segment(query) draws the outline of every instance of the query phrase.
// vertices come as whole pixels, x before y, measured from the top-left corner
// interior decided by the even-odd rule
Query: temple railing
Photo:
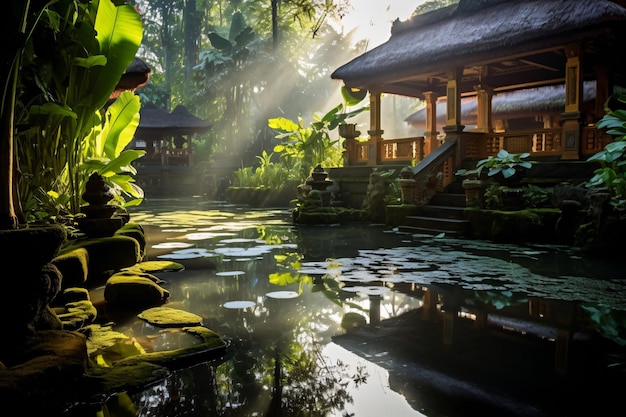
[[[364,165],[368,163],[370,156],[370,150],[374,151],[371,147],[376,146],[377,164],[404,164],[412,166],[424,158],[424,137],[408,137],[410,138],[390,139],[383,139],[374,145],[371,141],[352,139],[346,139],[345,144],[347,160],[347,165]]]
[[[497,154],[499,150],[504,149],[511,153],[530,153],[534,159],[544,157],[559,159],[563,152],[562,128],[551,128],[499,133],[469,132],[460,132],[448,135],[441,145],[428,155],[424,155],[424,137],[393,139],[384,139],[375,144],[370,141],[360,141],[354,140],[346,141],[346,165],[364,165],[371,164],[370,153],[377,149],[376,165],[395,164],[405,164],[413,167],[414,178],[418,183],[421,194],[416,196],[417,203],[425,202],[437,191],[441,191],[454,180],[454,173],[469,161],[477,161]],[[593,126],[585,126],[580,129],[579,159],[584,160],[600,151],[612,140],[611,136]]]
[[[563,152],[562,128],[552,128],[498,133],[461,132],[459,136],[461,140],[461,160],[478,160],[497,154],[499,150],[504,149],[511,153],[530,153],[534,158],[547,157],[559,157]],[[585,159],[603,149],[605,145],[611,141],[611,137],[601,130],[596,129],[593,125],[581,128],[579,154],[581,159]]]
[[[528,152],[534,157],[559,157],[563,151],[562,128],[555,128],[518,131],[497,133],[461,132],[457,134],[461,145],[459,161],[466,160],[479,160],[498,153],[499,149],[505,149],[511,153],[521,153]],[[377,151],[376,164],[406,164],[413,165],[425,158],[424,151],[424,137],[411,137],[396,139],[384,139],[375,144],[368,140],[361,141],[353,139],[345,140],[346,152],[346,165],[363,165],[368,164],[370,157],[370,152]],[[595,126],[584,126],[580,132],[580,158],[585,159],[603,149],[605,145],[611,141],[611,137],[601,130],[596,129]]]

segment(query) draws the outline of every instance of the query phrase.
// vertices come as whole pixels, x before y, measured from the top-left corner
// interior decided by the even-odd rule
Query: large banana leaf
[[[93,97],[95,108],[103,107],[119,80],[119,75],[123,74],[134,58],[142,41],[143,29],[141,19],[135,8],[127,4],[117,6],[110,0],[99,0],[95,24],[95,29],[97,33],[97,39],[100,46],[100,53],[108,58],[104,67],[98,73],[98,77],[93,83]]]
[[[131,141],[139,123],[140,115],[139,111],[141,106],[139,97],[130,92],[123,92],[107,110],[106,117],[106,121],[102,133],[102,149],[100,149],[100,155],[104,155],[110,159],[116,158],[125,148]]]

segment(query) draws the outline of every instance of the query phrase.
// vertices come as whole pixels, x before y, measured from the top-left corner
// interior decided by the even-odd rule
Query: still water
[[[622,263],[585,259],[568,247],[503,245],[489,242],[402,233],[381,225],[301,226],[292,225],[290,209],[250,209],[197,199],[148,201],[131,211],[131,219],[143,225],[147,238],[147,260],[171,260],[184,264],[185,270],[158,274],[171,297],[166,305],[202,316],[203,325],[219,333],[230,344],[223,358],[177,371],[164,382],[132,397],[139,416],[348,416],[363,417],[398,416],[536,416],[605,415],[610,410],[624,410],[622,399],[626,385],[625,349],[626,271]]]

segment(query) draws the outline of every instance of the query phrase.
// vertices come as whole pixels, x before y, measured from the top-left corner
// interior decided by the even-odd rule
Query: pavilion
[[[440,188],[453,180],[454,172],[465,163],[494,155],[502,148],[512,152],[529,152],[538,160],[582,161],[603,148],[611,139],[606,133],[596,129],[595,124],[604,114],[604,103],[618,88],[626,85],[626,70],[618,56],[626,34],[626,2],[602,0],[531,0],[525,1],[499,0],[460,0],[458,4],[415,16],[405,21],[395,21],[388,41],[339,67],[331,75],[331,79],[340,80],[348,87],[368,90],[370,99],[370,119],[367,142],[358,144],[352,164],[373,166],[418,160],[413,169],[415,177],[438,174],[442,179]],[[556,123],[521,131],[496,132],[493,123],[493,99],[501,94],[548,87],[560,88],[562,106],[558,111]],[[425,130],[422,138],[413,138],[412,148],[424,149],[405,161],[394,160],[389,150],[395,139],[384,137],[384,125],[380,110],[382,93],[420,98],[426,102]],[[469,129],[463,124],[463,107],[469,97],[476,103],[476,125]],[[437,131],[439,98],[445,98],[445,123],[442,134]],[[583,96],[585,83],[594,83],[595,99],[587,101]]]

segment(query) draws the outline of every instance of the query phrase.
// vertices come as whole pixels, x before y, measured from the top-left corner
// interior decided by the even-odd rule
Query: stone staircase
[[[438,235],[443,233],[448,236],[463,237],[469,232],[469,222],[464,215],[464,210],[466,205],[465,198],[465,194],[459,182],[453,182],[442,192],[435,194],[428,204],[418,207],[418,211],[414,214],[405,217],[402,224],[397,227],[400,231],[417,234],[423,234]]]

